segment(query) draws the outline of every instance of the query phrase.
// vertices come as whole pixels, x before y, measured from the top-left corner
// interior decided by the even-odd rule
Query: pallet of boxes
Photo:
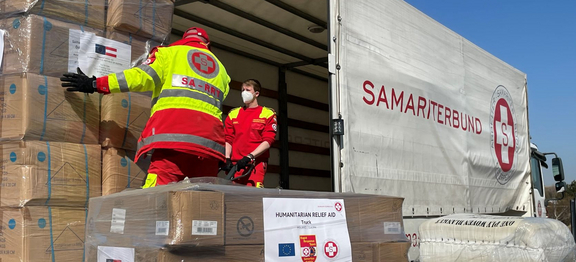
[[[404,234],[401,211],[403,198],[362,194],[314,192],[256,188],[212,183],[178,183],[149,189],[133,190],[91,199],[86,234],[86,262],[114,261],[131,262],[254,261],[363,261],[371,262],[388,261],[407,261],[407,252],[410,245]]]
[[[3,31],[3,57],[1,66],[0,87],[1,116],[0,121],[0,148],[2,159],[2,170],[0,190],[0,262],[29,261],[82,261],[84,254],[84,236],[88,199],[101,194],[101,175],[100,148],[98,141],[100,105],[98,96],[66,92],[60,85],[59,75],[68,71],[69,63],[76,60],[71,49],[74,32],[87,32],[102,36],[104,27],[104,0],[90,0],[90,5],[71,2],[65,5],[58,5],[53,1],[0,1],[0,27]]]
[[[101,97],[97,94],[87,94],[66,92],[58,78],[65,72],[74,72],[79,65],[87,72],[106,69],[106,59],[119,58],[127,54],[108,49],[102,50],[106,36],[118,42],[124,42],[132,48],[122,69],[130,67],[130,62],[144,53],[149,44],[170,32],[147,21],[139,28],[123,31],[115,30],[128,24],[140,25],[139,19],[148,19],[153,14],[171,17],[174,4],[157,5],[145,3],[159,3],[162,1],[67,0],[22,0],[18,1],[0,1],[0,27],[3,46],[0,69],[0,148],[2,168],[0,188],[0,262],[25,261],[29,262],[44,261],[85,261],[84,237],[89,197],[102,196],[102,148],[100,139]],[[121,160],[128,161],[130,153],[124,153],[119,149],[114,151],[120,167],[137,167]],[[122,181],[112,183],[118,192],[127,186]],[[150,30],[155,33],[142,37],[137,35]],[[114,97],[119,106],[123,108],[123,99]],[[106,135],[116,138],[118,130]],[[111,123],[117,119],[102,117]],[[129,128],[125,128],[120,132],[131,132]],[[141,17],[134,22],[135,13]],[[118,6],[114,10],[110,9],[114,3]],[[112,10],[117,16],[109,16]],[[117,2],[128,2],[119,6]],[[129,105],[134,99],[128,98]],[[129,30],[137,30],[135,35]]]
[[[100,141],[102,147],[102,195],[107,195],[121,191],[127,188],[140,188],[145,180],[150,158],[141,158],[137,163],[133,162],[137,147],[137,141],[150,115],[151,103],[151,92],[139,93],[128,93],[111,94],[102,96],[101,105]],[[172,0],[109,0],[106,34],[107,38],[130,45],[132,49],[131,66],[136,66],[147,59],[148,52],[154,47],[167,40],[171,32],[172,20],[174,5]]]

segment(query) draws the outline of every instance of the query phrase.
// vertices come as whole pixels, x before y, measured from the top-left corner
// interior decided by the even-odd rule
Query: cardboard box
[[[101,103],[100,141],[103,147],[112,147],[130,150],[136,150],[138,140],[150,116],[150,111],[151,99],[148,93],[114,93],[116,94],[103,95]]]
[[[18,207],[34,205],[86,206],[89,197],[101,196],[101,172],[100,149],[99,145],[90,145],[67,143],[32,141],[20,141],[0,145],[0,150],[2,154],[2,182],[0,186],[0,202],[2,207]]]
[[[135,246],[160,247],[168,246],[172,247],[250,245],[264,245],[262,197],[308,198],[322,198],[343,199],[346,211],[349,233],[351,242],[386,242],[407,241],[402,227],[401,198],[369,195],[328,193],[265,189],[207,184],[180,183],[149,189],[128,191],[90,200],[90,208],[89,217],[94,218],[95,226],[88,228],[88,237],[97,236],[106,236],[109,242],[93,242],[89,246],[125,244]],[[123,217],[120,230],[113,222],[114,216]],[[156,221],[168,225],[161,228],[162,235],[158,234]],[[199,225],[195,221],[208,221]]]
[[[143,158],[138,163],[134,163],[135,152],[113,148],[103,149],[102,166],[102,195],[104,196],[123,191],[128,188],[137,189],[141,188],[146,177],[148,168],[150,164],[150,158]]]
[[[2,68],[3,74],[21,73],[26,72],[57,77],[68,71],[69,62],[73,62],[78,60],[77,56],[72,55],[74,50],[69,50],[70,40],[70,29],[74,29],[94,33],[99,36],[103,35],[101,31],[75,24],[63,22],[35,15],[28,15],[19,17],[7,18],[0,20],[0,29],[6,30],[5,39],[5,47]],[[78,40],[73,37],[72,40]]]
[[[169,0],[110,0],[109,3],[107,18],[107,26],[124,32],[131,33],[147,38],[154,39],[161,42],[170,35],[171,31],[173,10],[174,10],[174,3]]]
[[[89,253],[94,255],[98,246],[116,246],[161,247],[177,241],[179,245],[198,246],[224,245],[224,241],[222,237],[224,232],[223,219],[223,196],[221,192],[198,191],[181,191],[193,186],[193,184],[177,184],[169,186],[160,186],[155,188],[126,191],[103,197],[90,199],[90,208],[88,216],[91,222],[87,229],[87,241]]]
[[[160,45],[161,43],[151,39],[144,38],[132,33],[126,33],[116,30],[112,28],[109,28],[106,33],[106,38],[120,42],[131,46],[131,66],[137,66],[144,62],[148,57],[149,52],[155,47]]]
[[[53,18],[58,20],[99,29],[104,29],[105,21],[105,0],[68,0],[64,2],[61,0],[44,0],[40,1],[36,0],[0,0],[0,16],[12,16],[20,13],[24,13],[40,15],[47,17]]]
[[[84,249],[84,235],[86,212],[85,208],[68,208],[48,207],[34,206],[36,207],[12,208],[1,208],[0,211],[0,238],[2,241],[0,244],[0,261],[5,262],[44,262],[48,261],[61,262],[74,262],[83,261]]]
[[[0,76],[0,110],[2,114],[0,121],[0,140],[34,140],[88,144],[98,144],[100,103],[97,95],[67,92],[61,85],[59,78],[49,77],[27,73]]]

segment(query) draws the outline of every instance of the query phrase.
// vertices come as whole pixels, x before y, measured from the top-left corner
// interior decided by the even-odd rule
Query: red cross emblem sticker
[[[195,67],[202,72],[206,74],[210,74],[214,72],[215,68],[215,63],[214,59],[205,54],[200,52],[197,52],[193,54],[192,58],[192,62]]]
[[[331,259],[331,258],[335,258],[338,254],[339,249],[336,243],[332,241],[329,241],[325,243],[324,248],[324,253],[326,256],[327,257]]]
[[[210,53],[197,50],[190,50],[188,54],[188,61],[190,66],[193,71],[199,75],[209,79],[217,76],[219,72],[219,65],[216,58]]]
[[[514,154],[516,147],[514,124],[513,116],[508,103],[505,99],[502,98],[497,101],[495,108],[493,124],[494,140],[494,149],[500,166],[504,172],[508,172],[512,168],[514,159]]]
[[[343,207],[341,203],[340,202],[336,202],[335,205],[335,209],[339,212],[341,211]]]

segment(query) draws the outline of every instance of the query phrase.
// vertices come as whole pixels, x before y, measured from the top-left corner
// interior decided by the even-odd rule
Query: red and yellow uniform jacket
[[[155,148],[171,149],[204,157],[224,160],[225,144],[221,106],[229,91],[230,78],[221,62],[216,57],[206,46],[200,43],[184,39],[176,42],[167,47],[161,47],[154,49],[146,62],[139,66],[121,72],[98,78],[96,84],[99,93],[138,92],[152,91],[151,115],[139,139],[136,160],[143,154]]]
[[[226,142],[232,145],[231,161],[237,161],[249,154],[255,149],[264,141],[272,145],[275,140],[277,129],[277,122],[275,112],[269,108],[259,106],[254,108],[247,108],[241,107],[232,109],[229,113],[225,121],[225,126]],[[266,161],[269,157],[269,150],[260,155],[257,159],[261,161]]]

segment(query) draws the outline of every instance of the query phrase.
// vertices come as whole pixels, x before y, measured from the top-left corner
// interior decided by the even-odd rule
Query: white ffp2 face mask
[[[250,102],[254,99],[254,95],[250,92],[248,91],[244,91],[241,93],[242,97],[244,103]]]

